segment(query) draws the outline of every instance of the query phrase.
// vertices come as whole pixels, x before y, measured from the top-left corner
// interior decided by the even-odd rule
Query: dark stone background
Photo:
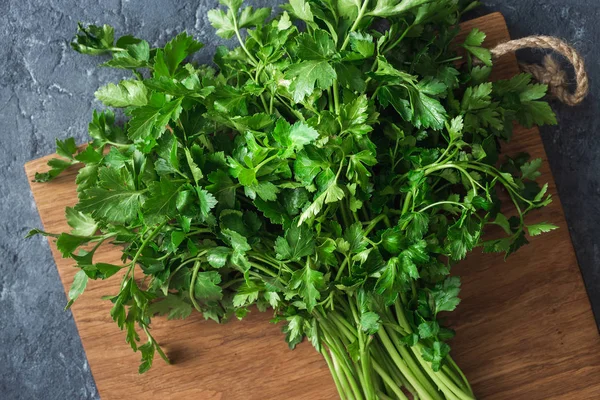
[[[98,86],[123,77],[125,72],[97,68],[98,59],[80,55],[70,49],[68,43],[75,31],[77,21],[115,26],[117,35],[131,33],[148,40],[152,44],[161,45],[178,32],[186,30],[207,45],[198,59],[208,61],[216,45],[220,44],[206,18],[206,11],[216,6],[217,0],[0,0],[0,383],[0,399],[97,399],[98,394],[70,312],[64,312],[65,295],[46,241],[40,238],[22,240],[29,228],[41,226],[23,169],[25,162],[54,152],[54,138],[75,137],[79,143],[85,142],[92,109],[99,106],[92,95]],[[587,61],[592,85],[590,95],[583,105],[573,108],[554,103],[560,126],[540,129],[565,210],[573,241],[590,296],[596,310],[600,311],[600,203],[600,144],[598,106],[600,72],[598,68],[600,31],[597,17],[600,10],[599,0],[488,0],[485,7],[473,12],[471,17],[499,10],[505,15],[512,36],[516,38],[534,34],[558,35],[576,46]],[[519,55],[539,59],[539,55]]]

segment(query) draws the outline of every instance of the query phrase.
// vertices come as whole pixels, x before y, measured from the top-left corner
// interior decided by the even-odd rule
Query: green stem
[[[263,65],[258,65],[254,79],[255,83],[260,86],[261,86],[260,81],[260,75],[262,71]],[[264,97],[264,93],[261,93],[259,97],[260,97],[265,113],[269,113],[269,109],[266,102]]]
[[[365,372],[368,374],[368,370],[369,369],[365,370],[362,361],[363,354],[366,358],[366,354],[364,346],[364,342],[361,342],[362,338],[362,332],[357,332],[358,337],[359,341],[359,350],[361,354],[361,365],[362,373],[358,370],[358,366],[354,363],[347,359],[349,367],[354,367],[357,376],[365,395],[367,400],[371,400],[372,398],[370,391],[372,388],[372,383],[370,379],[370,375],[366,376]],[[353,302],[350,300],[348,303],[352,312],[356,326],[359,326],[360,321],[358,318],[358,314]],[[334,335],[332,330],[330,330],[330,336],[336,340],[340,340]],[[329,327],[329,321],[324,323]]]
[[[331,335],[326,320],[322,321],[323,334],[328,347],[332,352],[332,359],[334,364],[339,361],[338,365],[342,369],[356,399],[357,400],[363,400],[362,392],[359,388],[352,371],[353,370],[353,366],[347,358],[343,356],[344,352],[343,348],[340,344],[339,339]]]
[[[320,319],[321,325],[325,337],[331,350],[333,350],[339,359],[344,370],[349,383],[357,400],[362,400],[363,398],[362,393],[354,377],[358,377],[360,383],[363,388],[365,387],[364,379],[360,373],[356,368],[358,366],[350,360],[343,344],[337,334],[337,331],[332,327],[327,319]]]
[[[383,51],[383,55],[384,54],[390,51],[398,45],[404,38],[408,33],[413,26],[411,25],[407,27],[407,28],[399,38],[390,46]]]
[[[397,299],[394,306],[395,306],[395,310],[396,316],[401,327],[408,333],[412,333],[412,330],[404,314],[403,307],[402,303],[401,303],[400,299]]]
[[[456,169],[462,173],[470,182],[473,191],[476,196],[477,190],[476,186],[480,186],[462,166],[452,163],[447,163],[428,168],[427,167],[425,171],[425,175],[428,175],[435,171],[443,169],[452,168]]]
[[[390,388],[399,399],[404,400],[409,400],[406,396],[394,381],[390,377],[382,367],[375,361],[373,361],[373,367],[375,371],[383,380]]]
[[[200,260],[197,260],[194,265],[192,275],[190,282],[190,286],[189,293],[190,299],[194,307],[197,311],[202,312],[202,311],[200,307],[195,298],[195,283],[197,279],[197,275],[201,264]]]
[[[347,375],[344,369],[342,368],[333,351],[332,350],[331,355],[332,363],[341,383],[344,389],[344,392],[347,400],[355,400],[355,396],[354,396],[352,388],[349,383]]]
[[[349,262],[349,258],[346,256],[336,275],[336,276],[335,280],[337,281],[340,279],[343,272],[346,266]]]
[[[418,343],[413,347],[411,348],[417,359],[428,374],[445,394],[450,398],[455,398],[461,400],[474,400],[474,397],[466,393],[462,390],[443,373],[434,371],[429,363],[423,359],[421,355],[423,347],[423,344]],[[453,397],[449,395],[450,392],[453,396]]]
[[[187,232],[187,236],[204,233],[210,233],[214,232],[210,229],[195,229],[197,230],[193,230],[188,233]]]
[[[336,115],[339,115],[340,111],[339,92],[338,83],[337,79],[333,81],[333,89],[332,87],[333,93],[335,112]]]
[[[114,142],[108,140],[104,141],[108,144],[109,144],[112,146],[122,148],[128,148],[133,144],[129,143],[130,144],[125,144]]]
[[[329,318],[335,323],[338,328],[348,339],[351,342],[356,338],[357,334],[356,329],[349,324],[345,318],[341,317],[338,313],[334,311],[327,314],[324,318]]]
[[[400,341],[395,332],[390,331],[389,335],[390,335],[392,341],[396,346],[396,348],[408,366],[414,374],[416,378],[426,390],[430,393],[432,397],[438,400],[442,400],[438,393],[437,389],[432,385],[430,381],[425,375],[418,364],[414,360],[410,353],[407,349]]]
[[[402,210],[401,215],[403,215],[407,212],[413,195],[411,190],[410,192],[407,193],[407,194],[404,201]]]
[[[471,386],[468,380],[464,374],[463,372],[449,354],[446,358],[448,362],[454,369],[459,375],[464,383],[464,385],[468,391],[470,395],[474,397],[474,394]]]
[[[258,172],[262,166],[266,165],[269,162],[273,160],[278,158],[278,156],[277,154],[267,158],[257,165],[254,169]]]
[[[452,369],[449,365],[443,365],[441,369],[443,373],[447,375],[459,388],[467,393],[468,391],[464,384],[460,378]]]
[[[373,388],[373,382],[371,372],[371,360],[370,355],[365,343],[364,336],[362,332],[358,332],[359,345],[360,353],[360,362],[362,371],[362,375],[364,379],[363,388],[364,393],[367,400],[376,400],[375,394]]]
[[[375,342],[372,347],[374,351],[376,359],[383,364],[383,366],[387,372],[394,379],[398,386],[404,386],[413,396],[415,399],[417,396],[416,391],[412,385],[407,381],[406,377],[404,377],[391,359],[389,355],[385,350],[380,348],[381,346],[380,342]]]
[[[239,278],[231,280],[228,281],[221,286],[222,289],[225,289],[235,284],[244,282],[245,280],[245,278],[241,277],[243,278]]]
[[[416,351],[420,351],[413,348],[412,350],[420,364],[421,364],[431,378],[438,387],[444,394],[445,398],[448,400],[462,400],[456,396],[453,392],[446,387],[443,382],[430,367],[425,360],[424,361]]]
[[[141,324],[142,328],[149,339],[154,345],[155,350],[157,351],[160,356],[167,364],[171,363],[169,359],[163,351],[159,344],[158,344],[154,338],[150,333],[148,328],[146,324]]]
[[[359,24],[364,16],[365,13],[369,3],[369,0],[365,0],[360,9],[358,15],[345,38],[345,39],[340,49],[340,51],[345,49],[349,43],[350,35],[350,33],[355,31],[358,27]]]
[[[467,207],[463,204],[458,202],[450,201],[438,201],[440,202],[433,203],[425,207],[418,211],[419,212],[423,212],[429,209],[440,205],[447,204],[451,204],[462,207],[462,208],[466,209]]]
[[[240,45],[249,58],[253,66],[257,66],[258,62],[254,56],[250,53],[246,47],[244,42],[242,39],[239,31],[237,18],[235,12],[232,12],[234,26],[234,30],[237,38],[240,44]]]
[[[138,259],[143,251],[147,245],[159,232],[167,223],[167,221],[165,221],[158,225],[145,240],[141,243],[140,247],[134,256],[131,262],[128,270],[124,278],[125,279],[131,272],[132,278],[135,267]]]
[[[333,113],[334,111],[334,105],[332,93],[331,87],[330,86],[327,90],[328,101],[328,105],[329,111]]]
[[[434,164],[438,164],[444,161],[448,161],[447,160],[452,159],[456,152],[455,150],[446,160],[444,158],[448,152],[453,146],[453,142],[451,141],[448,146],[442,154],[434,163]]]
[[[343,385],[338,376],[338,371],[336,371],[335,366],[332,361],[328,353],[328,350],[324,349],[321,352],[330,370],[333,379],[339,394],[341,398],[348,397],[348,387]]]
[[[379,222],[383,220],[389,228],[390,223],[388,218],[386,214],[380,214],[380,215],[376,217],[373,219],[365,230],[364,233],[365,236],[369,234],[376,226]]]
[[[248,263],[252,266],[251,267],[258,269],[258,270],[267,274],[272,277],[276,278],[280,278],[277,274],[265,267],[259,264],[251,262]],[[286,282],[282,281],[280,282],[284,283]]]
[[[388,353],[394,362],[397,367],[409,382],[415,389],[420,398],[424,400],[434,400],[430,393],[424,388],[423,388],[418,380],[411,371],[396,350],[394,346],[386,332],[385,329],[381,329],[378,331],[378,335],[385,349]]]
[[[305,121],[305,119],[303,115],[297,110],[292,107],[291,105],[284,101],[280,95],[276,95],[278,101],[284,105],[293,115],[301,121]]]
[[[342,215],[342,218],[344,223],[344,227],[347,228],[351,226],[349,225],[352,225],[350,221],[350,217],[347,215],[347,211],[343,205],[344,204],[340,205],[340,211]]]
[[[518,205],[514,199],[513,195],[515,195],[524,202],[531,205],[531,201],[521,196],[521,195],[515,190],[519,188],[515,184],[508,181],[502,176],[500,171],[486,164],[478,163],[464,163],[460,164],[453,164],[458,165],[477,170],[486,174],[492,176],[496,178],[506,187],[509,192],[514,203],[518,206]]]
[[[377,396],[381,399],[379,400],[394,400],[394,399],[388,396],[382,392],[378,390],[377,392]],[[401,398],[402,400],[404,399],[402,398]]]
[[[289,270],[284,264],[279,262],[279,260],[272,260],[269,259],[264,255],[255,254],[254,252],[250,252],[249,251],[248,256],[252,258],[262,262],[278,270],[285,269]],[[273,262],[277,261],[277,263]]]

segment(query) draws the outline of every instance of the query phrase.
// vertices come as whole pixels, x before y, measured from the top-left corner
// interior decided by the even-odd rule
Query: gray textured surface
[[[96,399],[98,395],[70,312],[63,312],[65,295],[46,241],[38,238],[26,241],[22,239],[29,228],[39,226],[40,222],[22,167],[25,162],[54,152],[54,138],[76,137],[83,144],[92,109],[99,106],[93,99],[93,93],[98,86],[121,77],[122,73],[97,68],[98,59],[80,55],[70,50],[68,44],[78,21],[90,23],[109,23],[115,26],[117,34],[133,33],[155,44],[162,44],[176,33],[185,29],[207,45],[200,58],[207,61],[218,41],[206,19],[206,11],[216,5],[217,0],[0,0],[0,223],[0,399]],[[600,60],[600,28],[597,21],[600,5],[597,0],[488,0],[485,7],[473,15],[481,15],[491,11],[501,11],[505,14],[512,36],[519,37],[539,33],[563,37],[578,48],[588,63],[592,82],[592,92],[584,104],[574,109],[554,103],[561,124],[557,127],[542,129],[542,135],[559,190],[580,264],[593,304],[600,311],[600,195],[600,144],[598,106],[600,71],[597,67]]]

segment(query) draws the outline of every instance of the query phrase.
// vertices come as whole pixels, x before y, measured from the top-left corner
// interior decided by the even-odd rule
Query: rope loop
[[[569,91],[567,75],[556,60],[550,55],[545,56],[542,65],[530,64],[520,64],[521,69],[525,72],[531,74],[538,82],[548,85],[551,94],[567,105],[573,106],[582,102],[589,92],[589,83],[588,76],[586,72],[584,60],[576,50],[565,42],[558,38],[547,36],[532,36],[501,43],[491,49],[492,56],[496,59],[508,53],[516,52],[518,50],[526,48],[536,48],[552,50],[564,56],[574,66],[577,87],[573,93]]]

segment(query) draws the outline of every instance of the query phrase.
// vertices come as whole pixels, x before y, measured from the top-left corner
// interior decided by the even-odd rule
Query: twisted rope
[[[574,66],[577,87],[573,93],[569,92],[567,76],[565,72],[554,58],[549,55],[545,56],[542,65],[528,64],[520,64],[521,69],[525,72],[529,73],[540,83],[547,84],[551,93],[557,98],[565,104],[573,106],[581,103],[589,91],[589,83],[583,59],[575,49],[563,41],[555,37],[543,36],[532,36],[514,40],[499,44],[490,50],[494,58],[526,48],[539,48],[552,50],[563,55]]]

